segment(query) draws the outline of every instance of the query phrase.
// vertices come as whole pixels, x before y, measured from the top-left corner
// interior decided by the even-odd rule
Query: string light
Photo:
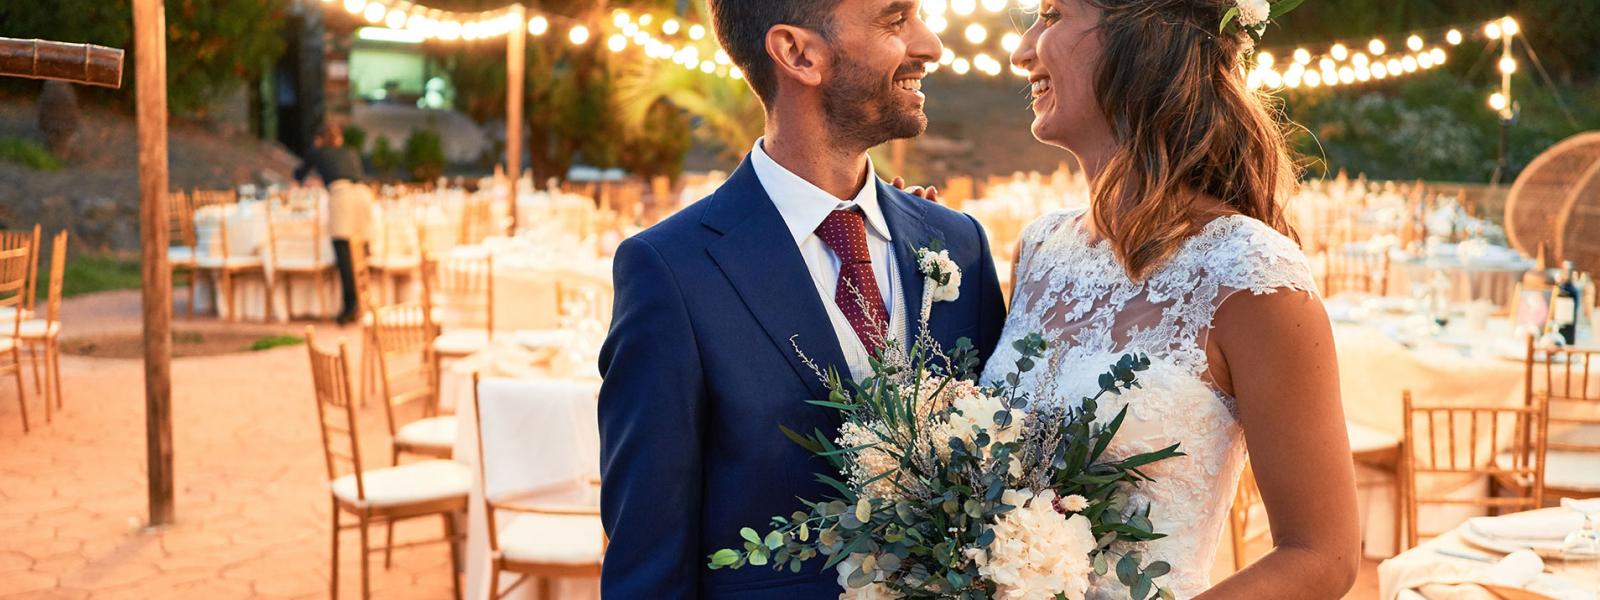
[[[533,17],[529,22],[528,27],[529,32],[536,37],[541,36],[548,32],[549,28],[549,21],[543,15]]]
[[[1386,44],[1380,39],[1375,38],[1368,43],[1368,51],[1375,56],[1382,55],[1386,50]]]
[[[582,45],[586,43],[590,36],[590,30],[582,24],[573,26],[569,32],[569,41],[574,45]]]
[[[1458,45],[1463,42],[1463,34],[1457,29],[1452,29],[1446,34],[1446,39],[1449,44],[1453,46]]]
[[[987,39],[988,33],[986,29],[981,24],[975,23],[971,23],[965,30],[964,36],[971,44],[981,44]]]

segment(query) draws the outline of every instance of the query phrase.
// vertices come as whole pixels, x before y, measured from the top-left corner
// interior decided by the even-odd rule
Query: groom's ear
[[[765,39],[767,53],[774,63],[774,69],[777,81],[787,78],[809,87],[816,87],[822,84],[824,71],[828,68],[830,58],[826,41],[820,34],[811,30],[786,24],[778,24],[769,29]]]

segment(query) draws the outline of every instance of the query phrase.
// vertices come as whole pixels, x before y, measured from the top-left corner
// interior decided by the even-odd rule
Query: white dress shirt
[[[773,160],[763,149],[762,140],[758,140],[751,153],[751,162],[760,182],[782,217],[802,256],[829,316],[852,376],[858,379],[871,375],[869,354],[835,300],[840,268],[839,258],[814,232],[833,210],[859,208],[866,224],[866,238],[874,273],[884,306],[890,318],[888,335],[901,343],[906,332],[904,298],[894,260],[893,241],[878,201],[875,172],[869,157],[865,182],[852,200],[841,200],[795,174]],[[805,332],[793,332],[800,334],[799,344],[805,349]]]

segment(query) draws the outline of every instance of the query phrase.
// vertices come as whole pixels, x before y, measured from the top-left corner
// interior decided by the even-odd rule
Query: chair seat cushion
[[[518,513],[497,538],[502,555],[510,561],[562,565],[596,565],[601,563],[604,553],[604,532],[599,516],[577,515],[553,515]],[[500,515],[514,514],[501,510]]]
[[[1589,493],[1600,493],[1600,452],[1549,450],[1546,457],[1545,485],[1548,488]]]
[[[410,256],[392,256],[388,257],[374,256],[369,259],[369,266],[372,268],[386,270],[410,270],[419,269],[421,264],[420,256],[412,255]]]
[[[8,336],[0,337],[0,351],[10,351],[16,343],[14,339]]]
[[[1350,447],[1353,454],[1359,454],[1367,452],[1380,451],[1398,447],[1401,442],[1400,437],[1351,421],[1346,421]]]
[[[44,319],[31,319],[21,322],[19,332],[20,336],[25,339],[41,339],[57,335],[60,330],[60,321],[47,321]]]
[[[365,505],[380,507],[412,504],[465,496],[468,492],[472,479],[470,469],[463,464],[447,460],[433,460],[365,471],[362,478],[365,491]],[[355,473],[335,479],[330,485],[333,494],[341,500],[353,504],[363,504],[359,498]]]
[[[465,329],[442,333],[434,342],[434,348],[437,352],[448,355],[468,355],[487,348],[489,344],[488,332],[483,330],[475,330]]]
[[[15,307],[0,307],[0,326],[9,321],[15,318],[17,310]],[[22,313],[22,319],[31,319],[34,312],[23,308]]]
[[[193,249],[185,246],[168,247],[168,258],[169,262],[182,265],[195,263],[195,253]]]
[[[313,259],[294,258],[296,259],[284,259],[275,263],[275,268],[284,271],[301,271],[312,272],[330,269],[336,267],[336,263],[330,258],[325,258],[320,263]]]
[[[395,442],[416,447],[441,448],[452,448],[456,441],[458,432],[457,427],[457,419],[453,416],[443,416],[418,420],[401,427],[395,434]]]

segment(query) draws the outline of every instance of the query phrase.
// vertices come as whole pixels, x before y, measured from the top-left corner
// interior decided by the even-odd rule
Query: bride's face
[[[1098,28],[1102,11],[1082,0],[1042,0],[1036,20],[1024,35],[1022,42],[1010,58],[1013,64],[1029,73],[1034,116],[1031,131],[1040,141],[1070,150],[1081,157],[1110,138],[1109,127],[1095,100],[1094,79],[1103,53],[1103,40]]]

